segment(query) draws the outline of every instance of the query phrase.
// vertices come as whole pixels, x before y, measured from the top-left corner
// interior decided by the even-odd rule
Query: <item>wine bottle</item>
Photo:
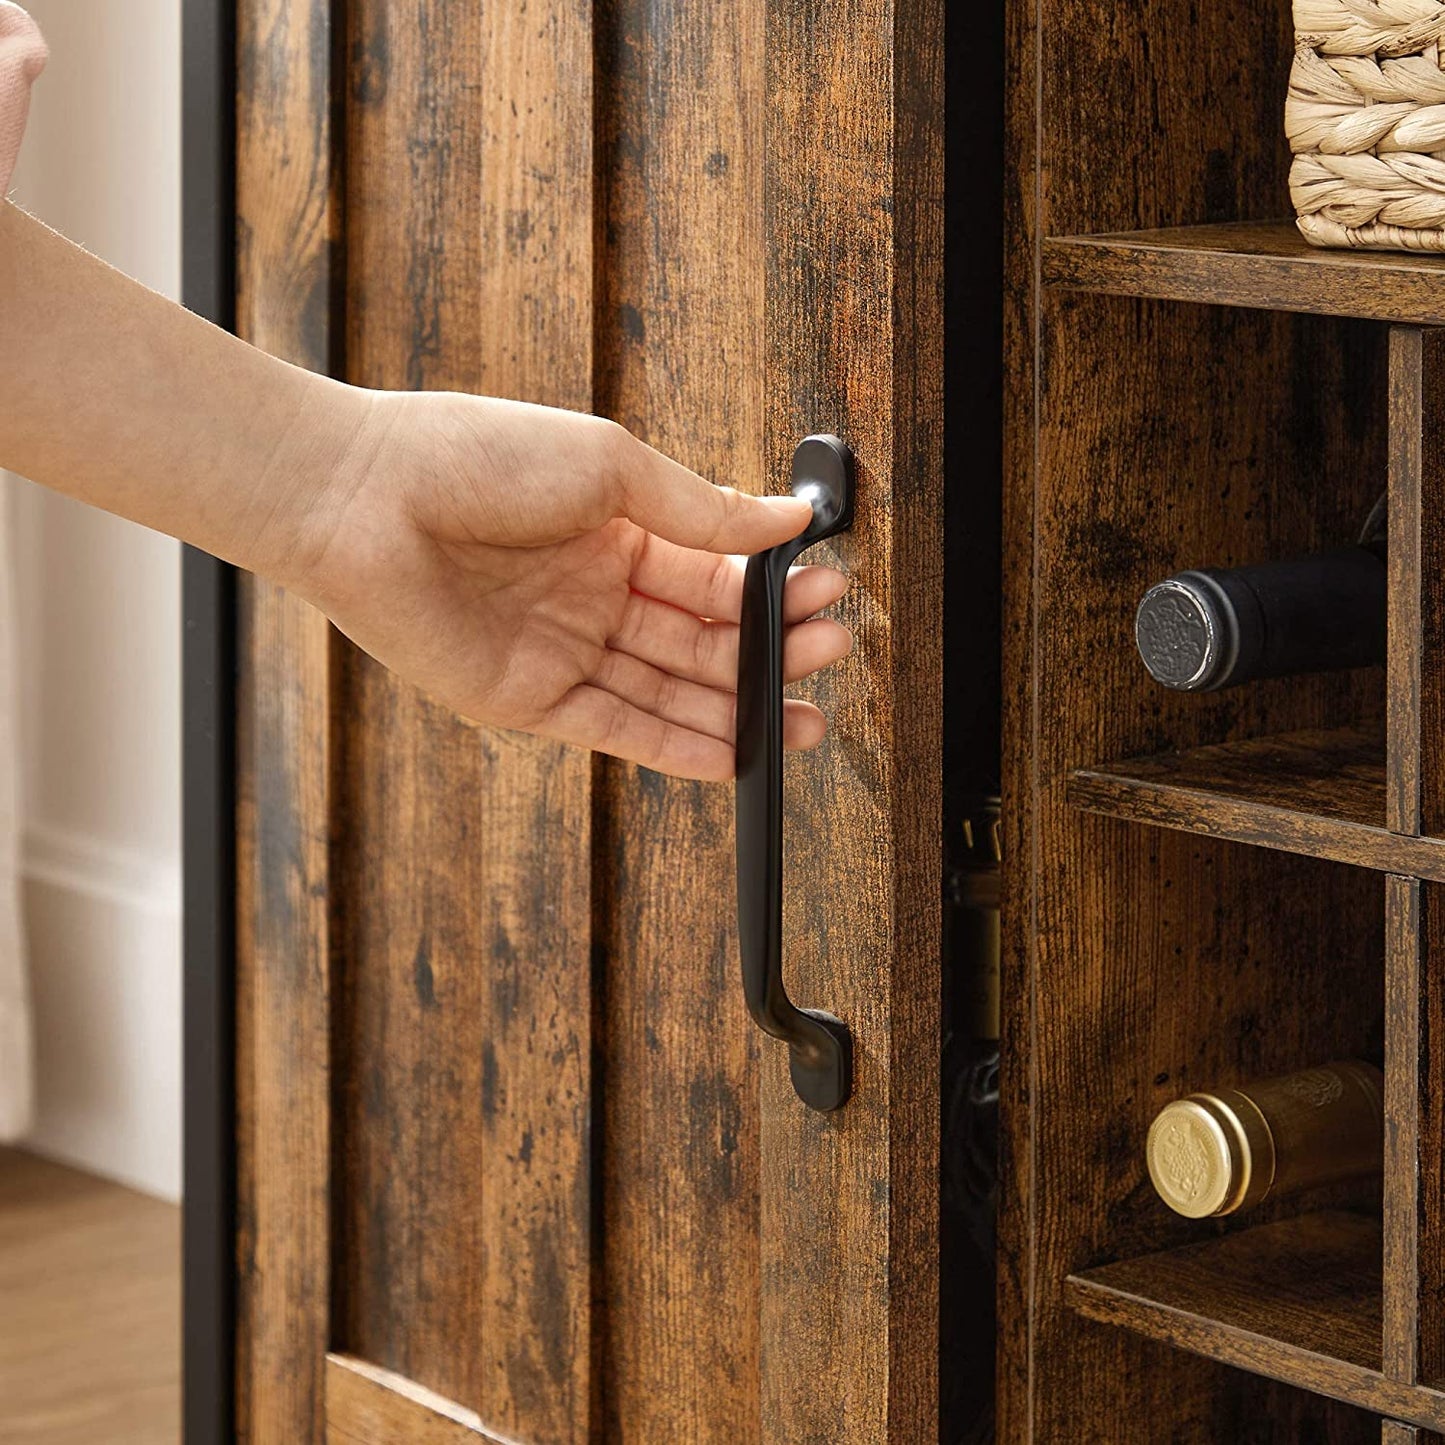
[[[1169,1104],[1156,1116],[1147,1135],[1146,1154],[1151,1181],[1164,1202],[1178,1213],[1193,1218],[1227,1215],[1302,1189],[1381,1172],[1383,1152],[1383,1082],[1379,1069],[1361,1061],[1342,1061],[1234,1088],[1194,1094]]]
[[[1263,678],[1382,665],[1386,648],[1385,504],[1380,498],[1357,544],[1287,560],[1228,569],[1199,569],[1180,572],[1150,587],[1139,604],[1135,625],[1136,646],[1148,670],[1161,684],[1176,690],[1215,690]]]

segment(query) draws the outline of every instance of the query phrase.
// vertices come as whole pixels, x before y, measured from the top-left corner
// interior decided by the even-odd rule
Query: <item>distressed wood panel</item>
[[[1104,756],[1155,755],[1310,728],[1359,726],[1383,710],[1379,674],[1288,680],[1205,697],[1170,695],[1153,683],[1132,652],[1131,624],[1137,599],[1149,584],[1179,568],[1289,555],[1355,535],[1384,478],[1384,428],[1367,401],[1371,379],[1383,388],[1382,346],[1347,324],[1052,293],[1044,300],[1037,480],[1031,538],[1035,637],[1022,688],[1033,691],[1032,766],[1016,785],[1033,806],[1032,895],[1026,905],[1028,974],[1011,974],[1011,1006],[1025,1011],[1035,1060],[1027,1085],[1031,1157],[1050,1162],[1031,1178],[1033,1384],[1025,1428],[1009,1413],[1019,1438],[1144,1439],[1157,1420],[1211,1416],[1219,1375],[1183,1356],[1162,1371],[1143,1372],[1137,1342],[1081,1326],[1064,1313],[1061,1289],[1067,1273],[1200,1237],[1155,1200],[1143,1170],[1143,1136],[1156,1109],[1182,1093],[1381,1049],[1383,885],[1356,869],[1078,814],[1067,805],[1068,775]],[[1321,433],[1295,423],[1297,369],[1341,401]]]
[[[1320,249],[1307,243],[1291,220],[1178,226],[1116,235],[1046,237],[1042,245],[1042,276],[1044,284],[1121,295],[1429,324],[1445,322],[1445,264],[1439,257]]]
[[[858,522],[832,546],[854,577],[839,614],[856,631],[855,653],[806,689],[831,717],[831,741],[786,769],[784,970],[796,999],[842,1017],[853,1031],[855,1096],[831,1117],[808,1112],[792,1093],[783,1050],[762,1053],[762,1415],[765,1440],[919,1441],[938,1433],[938,1111],[941,801],[943,6],[930,0],[870,0],[845,12],[810,4],[769,6],[766,32],[767,466],[781,480],[797,439],[815,430],[840,433],[860,460]]]
[[[1436,1445],[1442,1437],[1426,1429],[1394,1420],[1381,1421],[1381,1445]]]
[[[915,1441],[936,1434],[941,620],[941,2],[874,0],[856,16],[743,0],[678,13],[629,0],[532,6],[353,0],[334,34],[330,8],[255,4],[243,123],[260,160],[241,176],[252,214],[283,212],[251,259],[258,337],[361,385],[486,392],[608,412],[706,475],[753,490],[779,490],[797,437],[824,426],[847,434],[864,461],[864,521],[839,552],[860,576],[843,616],[860,632],[859,655],[813,693],[834,716],[834,739],[789,770],[796,871],[789,898],[790,978],[803,997],[845,1014],[861,1040],[858,1100],[836,1120],[803,1119],[776,1052],[763,1058],[741,999],[732,922],[731,795],[462,724],[264,588],[247,593],[255,681],[244,697],[247,786],[279,790],[242,816],[256,840],[243,1022],[246,1190],[286,1206],[248,1221],[254,1303],[241,1361],[251,1440],[804,1440]],[[833,914],[798,880],[836,877]]]
[[[636,767],[598,760],[599,813],[594,871],[596,944],[606,982],[600,1038],[606,1082],[602,1119],[603,1252],[598,1277],[605,1386],[602,1437],[611,1440],[756,1441],[759,1437],[758,1231],[759,1123],[756,1033],[742,1000],[734,922],[731,788],[666,779]],[[764,7],[759,0],[726,0],[705,6],[661,7],[642,0],[609,0],[599,7],[598,408],[703,475],[754,492],[777,487],[763,460],[761,157]]]
[[[326,619],[269,583],[243,578],[238,597],[237,1102],[237,1432],[241,1441],[320,1440],[323,1421],[322,1355],[328,1342],[330,1136],[329,1077],[330,949],[328,911],[332,639]],[[338,283],[339,183],[330,105],[332,18],[327,0],[238,0],[237,331],[253,344],[317,371],[331,369],[339,347],[330,305]]]
[[[327,1445],[507,1445],[504,1441],[486,1431],[477,1413],[427,1390],[408,1379],[351,1356],[329,1354],[325,1369]]]
[[[1438,885],[1392,876],[1387,884],[1386,1067],[1384,1354],[1386,1374],[1406,1384],[1445,1385],[1445,1136],[1442,1120],[1442,1041],[1445,1037],[1445,985],[1438,962],[1442,945],[1442,899]]]
[[[1132,649],[1132,613],[1143,588],[1178,568],[1258,561],[1351,540],[1386,480],[1385,335],[1359,323],[1181,304],[1182,300],[1294,305],[1263,264],[1190,268],[1210,239],[1190,230],[1164,255],[1144,237],[1101,247],[1049,243],[1049,236],[1261,220],[1288,204],[1277,107],[1292,45],[1288,9],[1249,18],[1160,0],[1108,15],[1075,0],[1013,0],[1009,7],[1007,344],[1005,857],[1019,862],[1006,876],[1003,1119],[1006,1190],[1001,1271],[1000,1439],[1055,1440],[1373,1439],[1379,1426],[1367,1416],[1069,1316],[1063,1302],[1064,1277],[1317,1207],[1323,1200],[1281,1200],[1240,1220],[1195,1226],[1168,1215],[1147,1185],[1143,1134],[1157,1107],[1190,1089],[1284,1071],[1343,1052],[1379,1057],[1383,1031],[1383,883],[1358,870],[1197,837],[1214,828],[1202,809],[1168,834],[1070,810],[1068,776],[1101,760],[1235,744],[1300,729],[1372,727],[1385,708],[1379,674],[1260,684],[1209,697],[1169,695],[1148,680]],[[1150,302],[1043,287],[1046,280],[1181,298]],[[1380,1207],[1367,1187],[1350,1200],[1370,1212]]]
[[[1445,642],[1445,535],[1438,520],[1445,500],[1445,437],[1439,418],[1445,408],[1445,330],[1394,327],[1390,334],[1389,411],[1390,431],[1389,636],[1389,826],[1401,833],[1434,837],[1445,831],[1445,775],[1432,761],[1433,741],[1445,734],[1445,686],[1441,682],[1441,655]]]
[[[509,1437],[563,1441],[587,1438],[595,1405],[591,1363],[591,1037],[588,759],[557,746],[466,726],[358,654],[345,671],[347,809],[337,849],[346,905],[341,1019],[345,1076],[338,1334],[348,1350],[480,1411],[490,1427]],[[592,161],[590,8],[582,3],[477,8],[425,0],[410,6],[351,5],[347,113],[348,378],[368,385],[482,392],[585,409],[591,404]]]

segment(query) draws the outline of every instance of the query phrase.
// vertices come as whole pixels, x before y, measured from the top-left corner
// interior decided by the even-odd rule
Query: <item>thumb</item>
[[[639,441],[635,452],[627,458],[620,480],[622,512],[640,527],[678,545],[693,549],[732,554],[748,554],[766,550],[800,534],[812,519],[812,506],[804,499],[789,496],[753,497],[730,488],[715,485]]]

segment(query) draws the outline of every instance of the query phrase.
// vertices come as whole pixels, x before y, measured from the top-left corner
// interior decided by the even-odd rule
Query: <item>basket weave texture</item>
[[[1310,243],[1324,247],[1445,252],[1445,75],[1440,44],[1445,32],[1445,0],[1294,0],[1296,47],[1285,114],[1286,132],[1294,154],[1289,183],[1300,231]]]

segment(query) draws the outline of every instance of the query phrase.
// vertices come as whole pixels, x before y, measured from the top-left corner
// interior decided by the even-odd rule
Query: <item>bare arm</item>
[[[318,605],[363,648],[465,715],[606,751],[689,777],[722,778],[731,775],[740,572],[732,558],[780,543],[807,524],[808,506],[789,498],[757,499],[713,486],[606,421],[555,409],[448,393],[377,393],[320,377],[265,355],[108,267],[8,203],[0,203],[0,465],[64,493],[168,533],[281,582]],[[842,595],[844,577],[828,568],[800,568],[788,585],[787,670],[798,678],[844,655],[852,641],[843,627],[812,615]],[[808,704],[789,702],[785,729],[791,746],[811,746],[823,736],[823,717]]]

